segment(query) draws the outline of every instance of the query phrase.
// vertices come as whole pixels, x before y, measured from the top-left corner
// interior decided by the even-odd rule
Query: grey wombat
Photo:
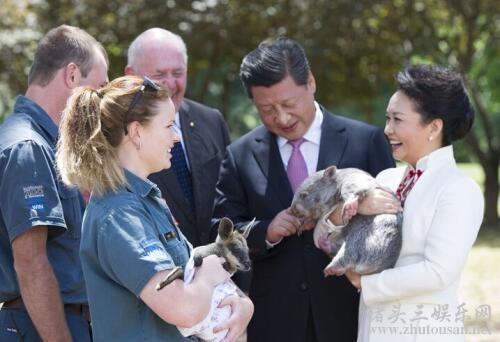
[[[218,229],[218,235],[215,242],[202,246],[197,247],[193,249],[193,255],[194,267],[202,266],[203,258],[209,255],[214,254],[225,259],[223,266],[225,270],[232,274],[238,270],[245,271],[250,270],[251,264],[249,256],[249,249],[246,240],[255,220],[255,219],[246,225],[241,233],[237,230],[234,230],[233,222],[228,218],[224,217],[220,221]],[[177,266],[157,285],[156,289],[160,290],[176,279],[183,279],[184,275],[183,267]]]
[[[334,258],[324,270],[325,275],[341,275],[348,269],[352,269],[356,272],[362,274],[373,274],[394,266],[398,258],[402,243],[402,212],[396,215],[384,214],[367,216],[356,214],[358,202],[378,186],[374,178],[364,171],[355,168],[337,169],[334,165],[322,171],[319,171],[304,181],[295,194],[292,204],[292,213],[302,221],[304,226],[316,225],[313,235],[315,245]],[[343,204],[343,218],[346,225],[338,227],[326,223],[326,219],[336,206]]]

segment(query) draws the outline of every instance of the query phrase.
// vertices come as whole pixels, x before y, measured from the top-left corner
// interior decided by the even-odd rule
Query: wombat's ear
[[[337,170],[336,166],[334,165],[331,166],[324,170],[324,176],[329,177],[330,177],[334,176]]]
[[[241,232],[245,239],[247,238],[250,232],[254,226],[254,223],[256,219],[255,216],[252,221],[247,224],[243,229],[242,232]]]
[[[233,230],[233,223],[229,218],[225,217],[223,218],[222,218],[219,224],[218,230],[218,234],[221,239],[223,240],[228,239],[231,234]]]

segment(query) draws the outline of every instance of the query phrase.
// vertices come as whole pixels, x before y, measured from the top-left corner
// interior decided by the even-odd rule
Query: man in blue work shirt
[[[85,85],[98,88],[107,82],[108,59],[102,45],[86,32],[76,27],[63,25],[49,31],[39,43],[29,75],[26,95],[17,98],[13,112],[0,128],[0,302],[4,302],[0,312],[0,341],[91,341],[85,286],[79,256],[81,225],[84,203],[78,189],[65,187],[59,179],[54,166],[54,156],[58,134],[58,125],[67,100],[74,88]]]

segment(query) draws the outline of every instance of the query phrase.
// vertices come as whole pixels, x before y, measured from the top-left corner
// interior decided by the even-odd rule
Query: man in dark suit
[[[125,74],[147,76],[153,79],[170,91],[176,110],[175,125],[181,141],[173,147],[172,168],[151,175],[150,179],[157,184],[181,230],[190,242],[195,246],[207,243],[215,193],[215,186],[226,146],[230,143],[227,127],[220,112],[196,102],[184,98],[187,80],[187,53],[185,44],[180,36],[160,28],[152,28],[140,34],[131,44],[128,51],[128,64],[125,69]]]
[[[291,214],[290,209],[293,193],[297,186],[297,175],[304,177],[334,164],[340,168],[357,167],[375,175],[380,171],[394,165],[387,142],[381,130],[376,127],[329,113],[314,100],[315,80],[302,47],[291,39],[281,38],[275,41],[265,41],[243,59],[239,76],[257,109],[263,124],[237,140],[228,147],[218,181],[214,217],[229,216],[239,226],[255,217],[257,221],[248,239],[253,261],[253,272],[249,292],[256,310],[248,329],[248,342],[310,342],[347,342],[356,340],[359,296],[356,290],[345,277],[324,277],[323,270],[331,259],[313,245],[312,231],[307,231],[298,236],[299,220]]]

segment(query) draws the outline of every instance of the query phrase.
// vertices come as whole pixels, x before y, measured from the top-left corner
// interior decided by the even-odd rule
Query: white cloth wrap
[[[209,313],[202,321],[189,328],[178,327],[179,331],[185,337],[193,335],[207,342],[218,342],[224,339],[227,335],[228,329],[221,331],[217,333],[213,333],[213,328],[228,320],[231,315],[231,306],[218,307],[222,300],[228,295],[237,294],[237,286],[230,280],[228,280],[216,286],[213,292],[211,306]],[[187,285],[193,280],[195,271],[194,262],[191,257],[185,268],[184,277],[184,283]]]

